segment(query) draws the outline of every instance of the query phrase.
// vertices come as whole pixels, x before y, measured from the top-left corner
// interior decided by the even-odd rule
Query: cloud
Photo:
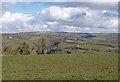
[[[22,29],[26,31],[28,30],[26,29],[31,30],[31,28],[34,28],[29,24],[32,19],[34,19],[34,16],[28,15],[30,14],[17,13],[13,14],[7,11],[7,13],[6,11],[0,19],[0,21],[2,25],[2,31],[5,32],[19,32],[21,28]]]
[[[94,0],[83,0],[85,1],[81,0],[43,0],[45,1],[41,0],[28,0],[30,1],[26,0],[11,0],[11,2],[22,2],[20,1],[25,2],[118,2],[120,0],[100,0],[102,1]],[[6,1],[3,0],[3,2],[9,2],[9,0],[4,0]]]
[[[105,10],[116,10],[117,11],[118,10],[118,1],[117,0],[115,2],[112,2],[113,0],[110,1],[103,1],[103,0],[98,2],[93,0],[92,1],[90,0],[87,2],[84,1],[84,2],[50,2],[46,4],[48,4],[52,6],[54,5],[56,5],[56,6],[63,6],[63,7],[87,7],[91,9],[97,9],[97,10],[102,10],[105,9]],[[103,2],[102,1],[103,1]]]
[[[68,19],[73,16],[78,14],[81,15],[79,14],[83,15],[85,11],[85,9],[81,8],[73,8],[71,7],[67,8],[63,8],[52,6],[48,8],[45,8],[45,9],[41,11],[40,15],[46,17],[46,18],[50,18],[52,20],[64,20]],[[83,13],[82,14],[82,12],[83,12]]]
[[[47,28],[47,25],[43,25],[44,28]]]
[[[57,25],[59,23],[57,22],[47,22],[45,23],[51,26]]]
[[[30,15],[31,14],[15,13],[13,14],[9,12],[8,11],[4,13],[2,18],[0,18],[0,21],[3,25],[3,32],[16,32],[33,31],[53,31],[58,32],[62,31],[67,32],[90,32],[90,33],[94,32],[98,33],[99,32],[117,32],[118,22],[118,14],[115,13],[110,11],[111,10],[102,9],[104,10],[97,9],[99,10],[89,8],[87,7],[63,7],[63,8],[56,6],[51,6],[49,7],[44,9],[38,13],[37,13]]]
[[[77,27],[81,27],[84,28],[85,30],[90,30],[91,28],[101,28],[101,29],[104,28],[104,29],[112,29],[112,28],[117,28],[117,25],[118,25],[118,18],[117,18],[117,14],[113,13],[108,10],[93,10],[93,9],[89,9],[89,8],[81,8],[81,7],[66,7],[66,8],[54,7],[53,5],[52,7],[46,8],[44,10],[42,10],[42,12],[40,12],[39,16],[37,16],[39,19],[44,18],[44,21],[56,21],[56,22],[48,22],[46,24],[48,24],[48,25],[53,25],[52,28],[53,28],[53,26],[54,26],[54,29],[56,29],[56,32],[58,29],[59,31],[61,30],[61,31],[63,31],[63,27],[66,27],[69,28],[69,29],[73,27],[75,27],[77,29]],[[57,26],[54,26],[55,25],[55,23],[59,24]],[[50,19],[50,20],[47,20],[47,19]],[[84,27],[86,27],[85,29]],[[67,25],[67,26],[64,26]],[[50,28],[50,27],[49,27]],[[65,30],[65,29],[64,29]]]

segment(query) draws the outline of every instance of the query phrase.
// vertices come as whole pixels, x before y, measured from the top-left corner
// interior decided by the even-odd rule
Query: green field
[[[61,54],[43,55],[17,55],[3,56],[3,64],[2,74],[3,80],[23,80],[27,79],[32,80],[117,80],[118,78],[118,54],[116,53],[81,53],[79,54]]]

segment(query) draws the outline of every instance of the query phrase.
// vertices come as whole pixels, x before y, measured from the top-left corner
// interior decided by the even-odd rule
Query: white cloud
[[[74,15],[81,13],[85,11],[83,8],[71,8],[73,7],[69,8],[71,7],[67,8],[63,8],[52,6],[48,8],[45,8],[45,9],[41,11],[42,16],[52,17],[51,18],[56,20],[59,19],[57,20],[62,19],[64,20],[69,18]]]
[[[4,15],[3,13],[3,16],[0,20],[3,21],[9,22],[13,22],[17,20],[20,20],[27,21],[34,18],[33,16],[26,14],[21,13],[17,13],[13,14],[7,11],[7,13],[6,11]]]
[[[85,30],[90,30],[90,28],[88,27],[84,27]]]
[[[104,10],[101,12],[105,13],[109,13],[109,11],[108,10]]]
[[[51,17],[57,19],[62,19],[69,18],[69,15],[66,11],[65,13],[65,9],[62,13],[62,9],[58,7],[51,7],[47,8],[43,10],[42,9],[42,14],[45,15],[47,15]],[[47,12],[46,13],[46,11],[47,11]],[[54,12],[54,13],[53,14],[53,12]],[[49,14],[50,15],[48,15],[48,14]]]
[[[62,8],[54,6],[53,6],[46,8],[42,10],[42,11],[38,13],[33,15],[20,13],[15,13],[13,14],[9,12],[8,11],[3,14],[2,18],[0,18],[0,23],[4,24],[3,25],[3,31],[14,32],[31,31],[58,31],[75,32],[106,32],[104,31],[116,32],[118,24],[118,20],[117,15],[111,12],[112,11],[104,10],[93,10],[86,7],[87,8],[77,7],[70,7]]]
[[[7,13],[6,11],[0,19],[1,25],[2,23],[2,29],[4,33],[4,31],[9,32],[9,31],[12,32],[18,32],[20,29],[24,29],[24,31],[28,31],[25,29],[28,28],[30,30],[32,27],[33,26],[28,23],[33,19],[34,19],[34,16],[32,16],[28,14],[19,13],[15,13],[13,14],[7,11]],[[19,30],[18,29],[19,27]]]
[[[68,29],[74,29],[79,27],[71,26],[63,25],[65,26],[61,26]]]
[[[71,29],[74,28],[78,29],[78,27],[81,27],[85,29],[83,30],[89,30],[93,28],[109,29],[116,28],[117,28],[118,22],[117,14],[113,14],[113,13],[107,10],[92,10],[88,8],[74,7],[69,7],[63,8],[57,7],[51,6],[53,7],[46,8],[43,10],[42,11],[40,17],[41,19],[43,16],[44,20],[47,20],[49,17],[50,19],[48,20],[52,21],[57,21],[55,22],[45,22],[49,25],[51,25],[58,24],[59,22],[59,26],[55,26],[54,29],[60,30],[63,31],[63,27]],[[95,30],[98,31],[97,29]]]
[[[16,26],[16,28],[21,28],[21,26]]]
[[[44,28],[47,28],[47,25],[43,25]]]
[[[51,25],[49,26],[56,25],[58,24],[58,22],[46,22],[46,24]]]

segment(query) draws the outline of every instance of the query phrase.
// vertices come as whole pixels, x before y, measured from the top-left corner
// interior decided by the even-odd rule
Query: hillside
[[[93,33],[95,34],[83,33],[64,33],[46,32],[33,32],[29,33],[25,33],[9,34],[2,34],[2,54],[5,55],[28,55],[32,54],[36,55],[45,54],[64,54],[81,53],[87,53],[104,52],[108,52],[113,53],[119,51],[117,50],[118,42],[118,34],[116,33],[103,33],[99,34]]]

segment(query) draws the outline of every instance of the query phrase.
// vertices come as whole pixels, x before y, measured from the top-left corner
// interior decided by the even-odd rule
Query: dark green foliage
[[[38,45],[36,52],[39,56],[41,52],[40,50],[40,46]]]
[[[46,43],[45,38],[42,38],[42,49],[41,54],[46,54],[46,50],[45,52],[46,48]]]
[[[20,55],[29,55],[30,54],[29,47],[26,43],[24,43],[19,47],[18,47],[17,51],[18,50]]]

